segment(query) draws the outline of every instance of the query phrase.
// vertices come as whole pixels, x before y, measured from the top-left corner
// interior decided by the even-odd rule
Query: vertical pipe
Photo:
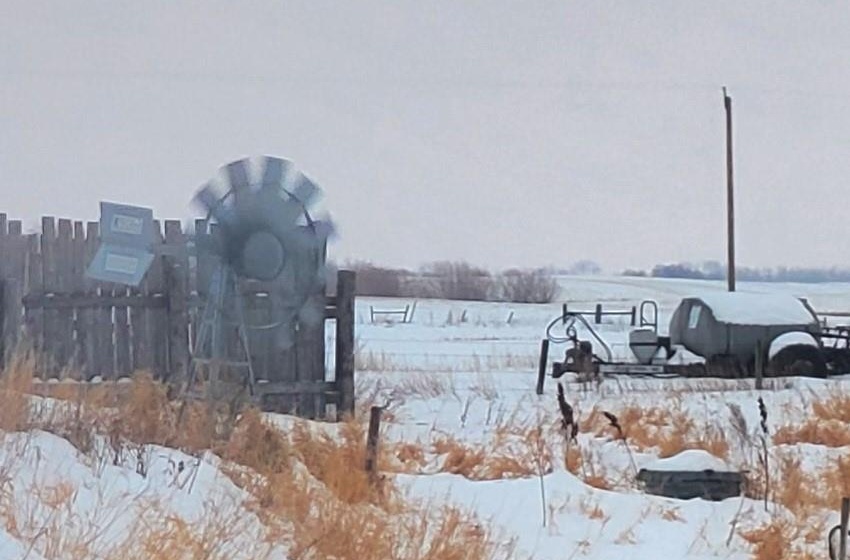
[[[850,498],[841,498],[841,535],[838,542],[838,557],[842,559],[847,558],[847,530],[848,521],[850,521]]]
[[[549,340],[544,338],[541,342],[541,349],[539,361],[538,377],[537,381],[536,392],[538,396],[543,394],[547,364],[548,360]]]
[[[732,99],[727,94],[725,86],[723,89],[725,112],[726,110],[726,155],[727,177],[727,269],[728,292],[734,292],[736,288],[735,241],[734,214],[734,198],[732,124]]]

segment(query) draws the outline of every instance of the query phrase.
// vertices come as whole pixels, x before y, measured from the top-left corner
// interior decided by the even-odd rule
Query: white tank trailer
[[[629,344],[635,358],[634,362],[617,362],[611,359],[610,350],[592,326],[580,316],[558,318],[567,325],[567,337],[555,340],[547,328],[547,340],[554,342],[572,342],[564,361],[553,364],[553,377],[559,377],[568,371],[586,374],[604,373],[728,377],[752,377],[759,368],[765,376],[800,375],[823,377],[832,374],[850,373],[850,327],[825,327],[806,300],[787,295],[737,292],[717,292],[682,299],[673,313],[669,327],[669,336],[659,336],[655,325],[630,331]],[[607,357],[593,355],[592,359],[576,359],[583,349],[586,354],[590,344],[578,339],[574,325],[577,320],[604,349]],[[682,348],[701,358],[703,363],[671,363],[671,359]]]

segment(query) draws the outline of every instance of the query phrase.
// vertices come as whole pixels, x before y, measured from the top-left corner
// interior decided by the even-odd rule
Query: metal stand
[[[220,398],[217,390],[221,384],[221,373],[223,369],[235,370],[241,368],[247,370],[247,377],[243,382],[250,395],[254,396],[255,380],[250,353],[242,299],[235,273],[227,266],[219,265],[212,276],[208,300],[203,310],[195,340],[192,349],[185,395],[192,398],[195,387],[200,367],[205,366],[208,372],[206,397]],[[228,355],[225,326],[235,326],[238,332],[239,346],[237,351],[241,356]]]

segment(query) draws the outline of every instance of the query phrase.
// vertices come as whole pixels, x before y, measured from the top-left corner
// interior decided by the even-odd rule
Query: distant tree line
[[[824,268],[808,267],[782,267],[773,268],[737,267],[736,272],[736,278],[741,281],[774,282],[819,283],[826,282],[850,282],[850,269],[835,267]],[[630,269],[623,271],[623,276],[648,276],[662,278],[676,278],[706,280],[721,280],[726,278],[726,266],[716,261],[706,261],[700,264],[686,263],[658,264],[649,271]]]
[[[487,301],[502,301],[518,303],[550,303],[558,296],[558,284],[553,270],[541,268],[533,269],[509,269],[494,274],[484,269],[463,261],[444,261],[429,263],[413,270],[380,266],[367,261],[347,261],[342,267],[356,272],[356,295],[367,296],[428,298]],[[329,279],[333,280],[334,275],[330,274]]]

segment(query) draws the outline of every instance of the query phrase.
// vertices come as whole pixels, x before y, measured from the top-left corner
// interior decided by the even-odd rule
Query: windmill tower
[[[249,342],[249,332],[253,329],[273,329],[276,347],[283,349],[293,347],[296,324],[316,325],[324,319],[325,257],[326,242],[332,231],[331,222],[314,220],[308,211],[319,195],[319,187],[285,159],[266,156],[259,163],[258,170],[248,158],[232,162],[223,168],[223,193],[217,181],[210,181],[195,195],[195,201],[207,211],[206,220],[211,227],[209,235],[195,236],[195,251],[198,258],[210,258],[215,262],[192,347],[192,355],[186,389],[191,395],[201,384],[217,398],[229,394],[235,380],[252,396],[255,392],[256,383]],[[246,324],[242,291],[243,284],[254,281],[268,284],[280,302],[272,323],[265,325]],[[225,333],[234,327],[237,333],[237,349],[227,344]],[[229,384],[222,383],[222,375],[228,376]]]

